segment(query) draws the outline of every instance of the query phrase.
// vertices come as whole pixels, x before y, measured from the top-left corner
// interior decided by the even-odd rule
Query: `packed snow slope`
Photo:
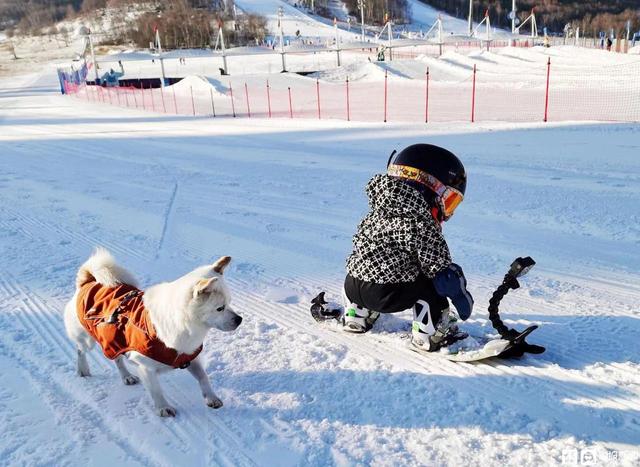
[[[56,94],[56,83],[36,75],[0,82],[0,395],[0,460],[7,465],[430,465],[555,465],[586,453],[605,460],[599,465],[638,465],[640,448],[639,310],[640,294],[640,127],[633,125],[516,126],[512,125],[388,125],[306,121],[209,119],[158,115],[85,103]],[[542,325],[530,340],[547,347],[547,353],[516,361],[458,364],[410,352],[401,336],[409,330],[410,315],[383,316],[371,334],[358,337],[321,329],[308,314],[308,300],[322,288],[338,295],[354,228],[367,209],[363,186],[372,175],[383,170],[390,151],[417,141],[442,145],[459,154],[469,171],[468,197],[445,229],[455,261],[464,266],[477,306],[465,327],[474,332],[491,332],[485,309],[489,296],[514,256],[531,254],[539,264],[504,303],[504,317],[510,326]],[[73,347],[63,333],[63,303],[72,296],[75,271],[97,244],[108,248],[147,285],[174,278],[223,254],[234,256],[228,275],[236,308],[246,318],[235,334],[209,333],[203,352],[204,366],[225,406],[217,412],[205,407],[192,376],[178,370],[161,378],[167,397],[179,413],[175,419],[158,419],[142,386],[123,387],[113,364],[94,351],[90,361],[94,377],[82,379],[75,375]]]

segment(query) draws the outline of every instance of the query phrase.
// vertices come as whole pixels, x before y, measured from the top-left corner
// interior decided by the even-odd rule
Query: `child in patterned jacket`
[[[452,262],[448,246],[442,234],[442,224],[450,218],[463,199],[466,187],[466,172],[460,160],[446,149],[426,144],[415,144],[390,157],[386,174],[375,175],[367,184],[366,191],[369,198],[370,211],[360,223],[353,239],[353,251],[347,261],[347,274],[344,284],[344,297],[345,307],[342,319],[344,330],[357,333],[367,332],[381,313],[393,313],[412,308],[414,315],[412,330],[412,345],[415,350],[432,352],[466,337],[454,323],[458,320],[449,309],[449,299],[454,305],[461,320],[465,320],[470,316],[474,302],[466,287],[466,280],[461,268]]]

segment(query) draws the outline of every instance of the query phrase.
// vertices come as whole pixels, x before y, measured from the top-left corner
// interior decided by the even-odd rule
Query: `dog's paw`
[[[212,397],[206,397],[205,400],[207,406],[212,408],[217,409],[223,406],[223,403],[218,397],[214,396]]]
[[[134,385],[139,383],[139,378],[133,375],[130,375],[123,378],[123,383],[126,385]]]
[[[161,417],[175,417],[176,415],[176,411],[174,408],[170,407],[164,407],[159,409],[158,410],[158,415]]]

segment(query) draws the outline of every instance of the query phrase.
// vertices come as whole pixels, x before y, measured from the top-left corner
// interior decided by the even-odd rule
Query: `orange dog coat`
[[[176,368],[186,368],[198,355],[202,349],[201,345],[193,354],[180,354],[175,349],[167,347],[158,337],[143,302],[143,292],[133,286],[122,284],[115,287],[106,287],[94,281],[81,285],[78,295],[77,304],[77,315],[82,325],[93,338],[98,342],[107,358],[113,359],[128,351],[136,351],[154,360]]]

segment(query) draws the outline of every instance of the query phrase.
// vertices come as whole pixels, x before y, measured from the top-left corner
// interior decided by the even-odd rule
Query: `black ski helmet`
[[[450,217],[457,206],[464,196],[466,189],[467,178],[465,169],[459,158],[446,149],[430,144],[415,144],[407,147],[398,153],[394,153],[390,156],[387,167],[388,175],[399,178],[416,187],[431,204],[440,208],[442,219],[446,220]],[[451,194],[453,190],[461,195],[453,206],[444,206],[450,201],[442,197]],[[447,212],[447,207],[451,207],[451,212]],[[447,191],[446,188],[454,189]]]

